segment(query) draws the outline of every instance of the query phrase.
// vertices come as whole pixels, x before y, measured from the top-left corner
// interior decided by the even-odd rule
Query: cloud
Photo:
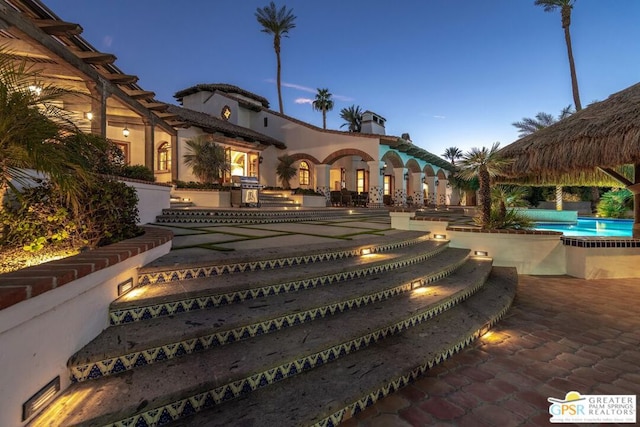
[[[109,48],[112,46],[113,41],[113,37],[108,35],[106,36],[104,36],[102,40],[102,43],[104,47]]]
[[[438,115],[434,115],[431,117],[438,119],[446,119],[446,116]]]
[[[297,84],[293,83],[285,82],[281,82],[281,85],[284,87],[290,88],[302,91],[304,92],[316,94],[317,93],[317,89]],[[354,98],[342,95],[336,94],[332,94],[332,96],[335,100],[347,102],[354,101]],[[276,80],[272,79],[265,80],[270,83],[276,84]],[[305,98],[300,98],[296,100],[296,103],[308,103],[306,102],[298,102],[299,99],[307,99]]]
[[[313,102],[313,100],[309,98],[304,98],[300,97],[302,98],[296,98],[294,102],[297,104],[312,104]]]

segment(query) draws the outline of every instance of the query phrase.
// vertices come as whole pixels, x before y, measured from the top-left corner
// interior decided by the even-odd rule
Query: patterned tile
[[[211,406],[240,396],[246,393],[276,382],[288,377],[365,347],[393,333],[397,333],[414,324],[420,323],[451,307],[479,290],[485,284],[483,280],[464,291],[451,297],[441,304],[415,316],[346,343],[340,344],[322,352],[309,355],[248,377],[160,407],[148,410],[129,418],[113,423],[109,427],[150,426],[159,425],[162,416],[176,420],[183,416],[188,401],[188,413],[197,412]],[[372,405],[378,400],[414,381],[436,365],[446,360],[463,349],[487,331],[485,326],[463,337],[459,341],[405,375],[393,380],[348,406],[337,411],[333,414],[315,424],[314,427],[326,427],[338,425],[348,412],[352,416]],[[506,307],[488,321],[488,325],[493,326],[505,315],[510,306],[511,301]]]
[[[259,323],[246,325],[230,330],[222,331],[155,348],[147,349],[110,359],[98,361],[87,364],[70,367],[71,379],[74,383],[110,375],[146,364],[150,364],[242,340],[339,313],[384,300],[411,290],[413,280],[407,283],[388,289],[304,311],[282,316]],[[466,262],[466,257],[449,265],[420,279],[422,285],[432,283],[449,275]],[[482,281],[477,283],[474,287],[469,288],[456,299],[452,300],[444,299],[441,307],[436,309],[430,316],[437,314],[449,308],[478,290],[484,282],[484,276]],[[396,333],[424,320],[414,317],[404,324],[398,324],[392,332]],[[415,262],[422,262],[428,254],[423,254],[415,258]]]
[[[227,264],[200,266],[188,269],[157,271],[140,273],[138,277],[138,284],[145,285],[184,280],[194,278],[213,277],[226,274],[274,269],[334,260],[352,257],[361,256],[360,248],[350,248],[337,251],[311,255],[292,256],[284,258],[258,261],[250,261]],[[375,245],[371,246],[372,253],[384,252],[409,246],[428,240],[428,234],[419,238],[396,242]]]

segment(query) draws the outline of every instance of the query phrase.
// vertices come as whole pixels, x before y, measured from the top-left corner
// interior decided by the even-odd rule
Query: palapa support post
[[[632,238],[640,238],[640,164],[634,164],[634,178],[635,184],[627,186],[627,189],[632,192],[634,199],[634,220],[632,232]]]

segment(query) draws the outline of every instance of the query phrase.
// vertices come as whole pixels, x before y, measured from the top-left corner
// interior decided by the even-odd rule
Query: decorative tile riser
[[[309,310],[275,318],[256,324],[246,325],[238,328],[187,340],[183,342],[158,347],[84,365],[70,367],[71,377],[72,382],[80,382],[118,373],[138,367],[186,355],[195,352],[239,341],[315,320],[385,300],[411,290],[415,280],[408,283],[372,294],[338,302]],[[419,279],[422,286],[432,283],[449,275],[463,264],[467,260],[462,260],[457,263]]]
[[[270,296],[337,283],[401,268],[430,259],[445,250],[446,246],[442,245],[427,253],[411,258],[399,261],[394,261],[381,265],[373,266],[351,271],[343,272],[285,283],[270,285],[258,288],[238,291],[222,294],[197,297],[183,300],[145,306],[140,306],[118,310],[110,311],[110,325],[117,325],[155,318],[173,315],[178,313],[210,308]]]
[[[361,256],[360,248],[353,248],[343,250],[312,255],[292,256],[285,258],[237,263],[208,266],[200,266],[188,269],[158,271],[141,273],[138,276],[138,284],[143,285],[201,278],[212,277],[229,274],[258,271],[264,271],[334,260],[352,257]],[[378,253],[410,246],[429,240],[427,235],[419,238],[387,244],[371,245],[371,253]]]
[[[275,210],[274,211],[264,210],[259,211],[253,210],[225,210],[187,209],[184,210],[180,209],[175,210],[171,209],[163,209],[162,216],[195,216],[218,217],[254,217],[258,218],[285,217],[290,216],[305,217],[313,217],[320,214],[324,216],[328,216],[335,217],[348,215],[346,210],[327,211],[326,209],[321,210],[295,210],[291,211]]]
[[[487,332],[487,327],[492,328],[497,322],[501,320],[511,307],[511,301],[504,309],[490,319],[485,325],[464,337],[457,343],[428,361],[412,370],[409,374],[399,377],[359,400],[336,412],[330,416],[315,424],[311,427],[334,427],[346,420],[344,415],[349,414],[348,419],[369,407],[379,400],[393,393],[403,387],[414,382],[426,373],[430,369],[443,362],[462,350]]]
[[[324,351],[316,353],[242,379],[157,408],[152,409],[109,425],[109,427],[123,427],[140,426],[155,427],[184,417],[266,386],[309,369],[314,368],[368,346],[388,336],[399,333],[430,319],[468,298],[480,289],[485,284],[483,280],[424,312],[366,335],[338,345]],[[386,389],[387,393],[409,383],[432,367],[459,351],[480,336],[481,329],[467,336],[458,343],[425,364],[381,389]],[[349,408],[353,414],[359,401],[340,411],[329,418],[341,420]],[[369,407],[374,402],[369,395],[365,400]],[[494,319],[491,324],[496,323],[505,311]],[[323,426],[335,425],[325,420]],[[379,391],[374,394],[379,395]]]
[[[332,216],[321,216],[305,217],[295,216],[283,218],[246,218],[230,217],[226,218],[220,217],[192,217],[158,216],[155,221],[158,223],[187,223],[226,224],[267,224],[291,222],[306,221],[325,221],[335,219],[336,215]]]

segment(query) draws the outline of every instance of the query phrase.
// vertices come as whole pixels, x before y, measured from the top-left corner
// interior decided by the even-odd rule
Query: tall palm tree
[[[287,9],[285,5],[278,9],[273,1],[269,5],[262,8],[257,8],[255,15],[259,23],[263,28],[261,31],[273,36],[273,44],[277,60],[277,85],[279,105],[279,111],[283,114],[283,104],[281,90],[281,60],[280,56],[281,48],[281,37],[288,37],[289,31],[296,27],[295,22],[296,17],[293,13],[292,9]]]
[[[326,112],[332,110],[334,106],[333,100],[331,99],[332,95],[327,88],[323,89],[317,88],[318,91],[316,95],[315,100],[311,103],[314,110],[322,112],[323,120],[323,129],[326,129]]]
[[[543,7],[545,12],[553,12],[559,7],[561,11],[562,28],[563,26],[569,62],[572,85],[573,98],[576,111],[580,111],[581,107],[576,70],[573,56],[571,38],[569,29],[571,22],[571,11],[576,0],[535,0],[534,4]]]
[[[540,112],[533,118],[523,118],[522,121],[512,123],[513,126],[519,129],[519,137],[521,138],[553,124],[569,116],[575,112],[570,104],[569,106],[563,108],[557,119],[553,115],[544,112]],[[557,185],[556,188],[556,210],[562,210],[562,195],[563,191],[561,186]]]
[[[361,132],[362,122],[362,112],[359,106],[351,105],[353,106],[343,108],[340,112],[340,117],[346,122],[341,125],[341,128],[348,125],[349,132]]]
[[[481,149],[475,147],[463,155],[462,160],[459,165],[462,169],[457,173],[461,178],[469,180],[477,176],[479,183],[479,187],[481,210],[481,224],[483,228],[487,227],[491,220],[491,179],[503,172],[507,166],[511,163],[511,160],[501,157],[498,153],[499,147],[499,143],[495,142],[490,150],[485,147]]]
[[[574,113],[571,104],[561,110],[561,112],[557,118],[548,113],[540,112],[533,118],[524,118],[520,121],[511,124],[518,129],[520,138],[531,134],[539,130],[549,126],[569,116]]]
[[[454,146],[447,148],[443,154],[441,156],[450,161],[453,167],[454,165],[455,167],[455,161],[463,156],[463,152],[457,147]]]
[[[206,135],[200,135],[186,142],[188,152],[183,157],[185,165],[191,168],[194,175],[203,182],[208,183],[217,183],[223,175],[222,172],[230,170],[230,165],[225,155],[225,151],[223,147],[215,143]]]

